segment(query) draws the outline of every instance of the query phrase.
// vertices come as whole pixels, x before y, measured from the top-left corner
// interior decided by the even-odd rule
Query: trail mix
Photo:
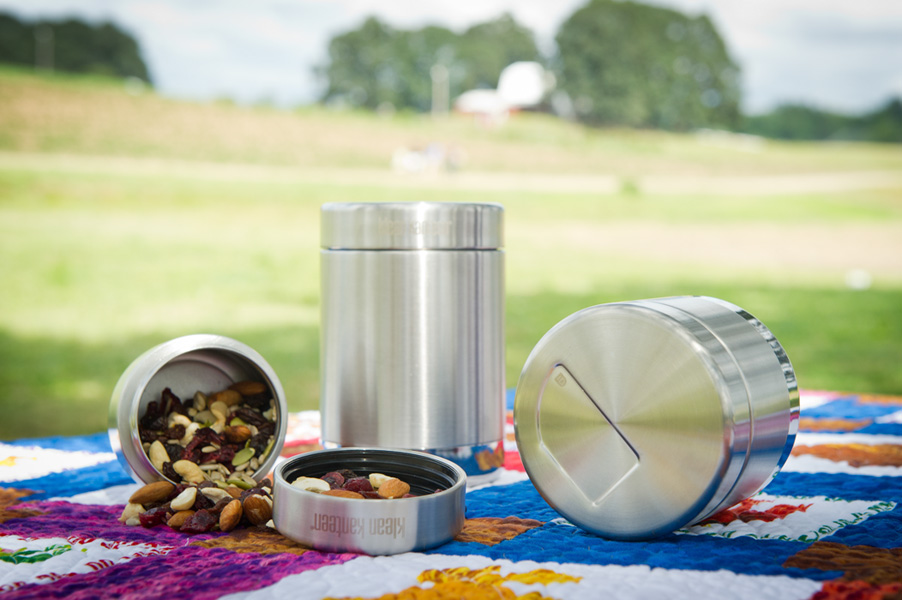
[[[272,504],[271,485],[267,479],[259,485],[246,490],[233,486],[222,489],[209,480],[196,484],[174,484],[168,481],[159,481],[145,485],[131,496],[119,519],[121,523],[149,528],[165,524],[174,529],[191,535],[213,531],[230,531],[240,526],[268,525],[272,517]]]
[[[275,437],[277,410],[269,388],[264,383],[253,381],[241,381],[208,396],[199,390],[190,401],[183,402],[168,388],[164,389],[159,402],[151,401],[139,422],[139,434],[145,452],[156,470],[173,482],[198,484],[204,481],[210,481],[222,488],[234,486],[244,489],[252,488],[257,484],[250,475],[258,470],[272,449]]]
[[[397,478],[378,473],[373,473],[368,476],[359,476],[352,470],[345,469],[327,473],[320,478],[302,476],[294,480],[291,485],[300,489],[324,495],[362,499],[390,499],[416,497],[410,493],[411,488],[409,484]]]

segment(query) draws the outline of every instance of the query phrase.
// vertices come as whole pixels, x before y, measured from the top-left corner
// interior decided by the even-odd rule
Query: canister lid
[[[503,207],[497,204],[434,202],[422,202],[400,203],[328,203],[321,207],[321,246],[325,249],[371,250],[420,249],[495,249],[503,246]]]
[[[748,321],[725,305],[707,298],[688,298],[616,303],[587,308],[563,320],[541,339],[526,362],[518,384],[514,413],[517,440],[523,462],[533,483],[549,504],[575,524],[602,536],[617,539],[645,539],[673,531],[707,515],[738,489],[750,493],[738,481],[757,477],[752,494],[770,477],[784,450],[792,420],[789,384],[777,356],[762,336]],[[779,441],[765,446],[755,443],[756,386],[762,386],[778,399],[767,418]],[[736,361],[751,344],[767,364],[750,377],[746,359]],[[755,453],[768,454],[769,464],[765,469],[749,457]]]

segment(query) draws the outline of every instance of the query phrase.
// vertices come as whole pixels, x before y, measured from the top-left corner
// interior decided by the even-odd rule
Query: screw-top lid
[[[793,370],[772,335],[769,341],[741,309],[715,299],[689,297],[602,305],[586,309],[563,320],[541,339],[526,362],[518,384],[514,414],[518,445],[527,473],[545,499],[566,518],[592,532],[615,539],[643,539],[667,533],[704,518],[759,491],[779,469],[793,443],[798,419],[798,399]]]
[[[496,249],[503,246],[503,208],[496,204],[433,202],[409,203],[330,203],[322,206],[321,225],[321,245],[323,249],[390,250],[419,249]]]

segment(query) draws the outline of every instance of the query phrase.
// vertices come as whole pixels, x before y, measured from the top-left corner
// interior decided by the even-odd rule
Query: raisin
[[[172,392],[170,388],[165,388],[161,395],[161,402],[162,414],[166,417],[172,413],[187,415],[187,410],[183,405],[180,399]]]
[[[259,412],[248,407],[241,407],[233,413],[236,416],[245,422],[257,426],[259,428],[271,423],[269,420],[262,416]]]
[[[258,495],[265,496],[269,497],[270,495],[267,490],[263,488],[258,486],[247,490],[242,491],[239,498],[242,502],[248,497],[254,495]]]
[[[202,533],[210,531],[218,524],[218,517],[212,514],[209,510],[203,509],[196,511],[192,516],[187,519],[180,529],[181,532],[192,534]]]
[[[163,476],[170,480],[170,481],[177,482],[181,481],[181,476],[174,469],[171,461],[163,463],[161,471]]]
[[[196,510],[205,509],[209,509],[214,506],[214,502],[210,499],[204,494],[199,491],[198,490],[193,507]]]
[[[155,401],[151,401],[147,407],[144,416],[141,418],[140,423],[141,427],[150,430],[163,430],[166,426],[167,418],[165,413],[161,410],[161,406]]]
[[[169,457],[171,462],[175,462],[181,459],[184,452],[184,448],[180,444],[170,443],[165,443],[164,447]]]
[[[165,431],[164,433],[167,439],[173,439],[178,440],[184,437],[186,430],[185,426],[180,424],[174,424]]]
[[[255,450],[254,456],[261,457],[269,444],[270,439],[268,434],[262,433],[258,433],[249,440],[248,446]]]
[[[234,499],[230,497],[228,498],[223,498],[216,502],[217,503],[208,509],[212,514],[219,515],[225,507],[227,505]]]

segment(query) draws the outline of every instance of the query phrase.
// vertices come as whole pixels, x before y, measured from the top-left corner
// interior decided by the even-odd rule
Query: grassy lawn
[[[4,417],[0,422],[0,439],[96,432],[105,429],[110,394],[123,369],[148,347],[177,336],[201,331],[239,338],[264,355],[282,379],[292,411],[318,407],[319,207],[323,202],[440,200],[499,202],[505,206],[507,243],[507,379],[512,387],[531,348],[551,326],[574,311],[602,302],[687,294],[707,294],[733,301],[764,321],[786,347],[803,387],[902,394],[902,178],[902,149],[895,146],[769,143],[754,149],[720,144],[699,136],[643,132],[594,131],[527,114],[491,131],[459,117],[437,122],[413,114],[385,118],[312,109],[293,111],[182,103],[147,95],[131,97],[112,81],[77,78],[38,78],[22,72],[0,70],[0,380]],[[465,151],[468,160],[460,174],[404,176],[387,168],[394,148],[437,140]],[[854,269],[867,271],[873,280],[869,289],[849,289],[845,277]],[[786,177],[786,190],[749,185]],[[674,182],[647,192],[646,181]],[[606,177],[614,186],[596,185]]]

